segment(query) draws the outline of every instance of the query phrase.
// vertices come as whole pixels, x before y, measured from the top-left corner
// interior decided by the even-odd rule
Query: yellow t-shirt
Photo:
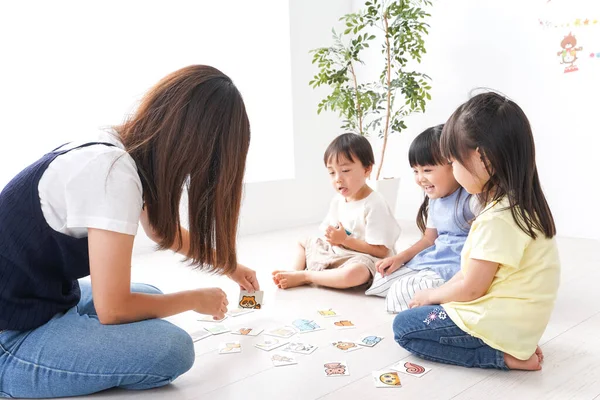
[[[489,289],[484,296],[469,302],[450,302],[443,305],[448,315],[459,328],[473,336],[481,339],[489,346],[522,360],[528,359],[533,353],[546,327],[553,309],[559,283],[560,267],[558,252],[554,239],[548,239],[540,232],[535,240],[523,232],[514,221],[510,210],[502,210],[508,206],[508,201],[504,199],[487,207],[476,219],[473,223],[461,255],[461,269],[464,275],[468,273],[468,259],[476,259],[499,263],[499,267]]]

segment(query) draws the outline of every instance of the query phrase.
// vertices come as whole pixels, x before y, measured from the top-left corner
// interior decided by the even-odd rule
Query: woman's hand
[[[229,274],[229,278],[238,284],[242,290],[245,290],[251,293],[256,290],[260,290],[260,288],[256,275],[255,271],[241,264],[238,264],[236,270],[231,274]]]
[[[197,289],[192,291],[193,299],[193,311],[203,314],[212,315],[215,320],[223,319],[227,310],[228,301],[225,292],[219,288],[204,288],[202,289]]]

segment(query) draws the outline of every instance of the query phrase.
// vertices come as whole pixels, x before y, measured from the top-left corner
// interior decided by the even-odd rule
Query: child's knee
[[[131,286],[131,292],[139,293],[152,294],[163,294],[163,292],[155,286],[143,283],[132,283]]]
[[[394,338],[397,343],[402,347],[404,347],[408,341],[407,335],[414,330],[415,320],[415,314],[410,309],[398,313],[394,319],[393,326]]]
[[[164,330],[160,338],[161,346],[154,350],[153,359],[156,370],[151,372],[158,376],[168,377],[170,381],[172,381],[189,370],[193,365],[195,358],[195,354],[193,342],[189,334],[180,328],[169,323],[169,325],[162,326]]]
[[[363,265],[355,265],[342,268],[343,273],[342,277],[343,281],[354,286],[359,285],[365,283],[369,280],[371,275],[367,267]]]

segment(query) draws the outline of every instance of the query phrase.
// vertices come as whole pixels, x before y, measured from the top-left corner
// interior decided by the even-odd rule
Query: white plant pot
[[[368,180],[368,185],[374,190],[382,194],[389,206],[394,216],[396,215],[396,205],[398,192],[399,190],[400,178],[384,178],[386,179],[372,180]]]

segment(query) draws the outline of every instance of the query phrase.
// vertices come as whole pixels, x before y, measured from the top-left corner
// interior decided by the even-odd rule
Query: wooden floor
[[[312,355],[296,355],[298,365],[274,367],[269,358],[270,354],[252,346],[263,337],[243,337],[226,334],[208,337],[196,343],[196,361],[194,367],[168,387],[147,391],[110,390],[90,397],[94,399],[305,399],[487,399],[600,399],[600,242],[589,240],[558,238],[563,268],[558,301],[549,325],[541,341],[546,358],[541,372],[526,372],[471,369],[418,361],[433,370],[419,378],[401,374],[402,388],[375,388],[371,375],[372,371],[383,369],[401,360],[416,360],[394,342],[391,329],[392,316],[384,311],[383,299],[364,296],[364,289],[345,291],[306,287],[283,291],[276,288],[269,279],[271,270],[289,267],[293,254],[295,242],[299,237],[315,232],[316,226],[240,238],[240,261],[258,271],[261,285],[265,292],[264,310],[224,320],[224,324],[230,327],[251,323],[266,328],[288,324],[298,318],[315,319],[321,326],[328,322],[317,315],[317,309],[334,307],[358,326],[355,330],[337,331],[329,327],[325,330],[299,335],[294,338],[320,347]],[[221,286],[232,300],[237,298],[238,288],[225,278],[205,275],[191,270],[182,264],[170,252],[136,256],[134,263],[134,280],[154,284],[166,292],[204,286]],[[376,334],[386,337],[376,346],[345,354],[329,345],[332,341],[357,339],[364,334]],[[325,377],[323,363],[346,360],[351,375],[343,377]],[[191,333],[204,324],[196,321],[197,315],[186,313],[169,319]],[[218,344],[227,340],[239,340],[243,350],[240,354],[217,355]],[[403,246],[417,239],[417,231],[405,228],[399,244]]]

